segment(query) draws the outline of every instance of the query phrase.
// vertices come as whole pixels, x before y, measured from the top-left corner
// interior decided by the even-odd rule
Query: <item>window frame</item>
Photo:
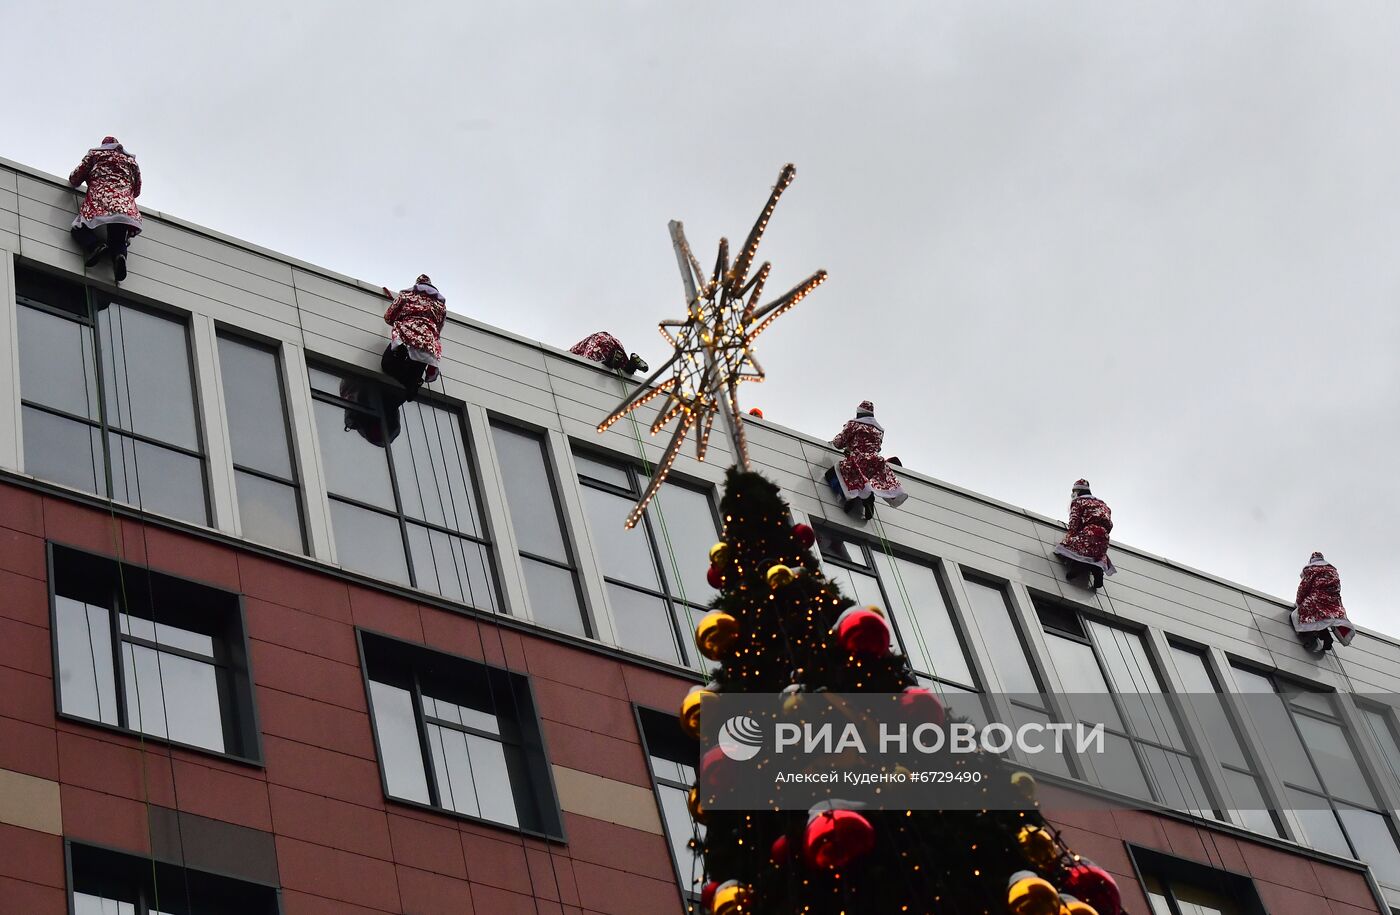
[[[318,402],[372,417],[379,423],[387,441],[383,447],[394,505],[393,510],[332,491],[328,481],[324,488],[328,500],[345,504],[396,521],[408,575],[407,587],[453,603],[458,603],[484,613],[505,613],[496,547],[490,538],[452,529],[428,520],[410,517],[405,510],[392,444],[387,438],[388,412],[385,406],[385,383],[362,372],[339,366],[325,359],[308,360],[307,386],[311,401],[311,424],[316,425],[315,409]],[[491,578],[491,597],[496,607],[480,607],[430,589],[419,583],[409,531],[410,526],[420,527],[430,532],[466,540],[484,549]],[[463,446],[464,458],[463,467],[477,504],[474,509],[486,528],[485,510],[482,504],[480,476],[471,452],[472,439],[462,406],[424,391],[414,402],[448,413],[457,423]],[[319,371],[372,387],[377,405],[374,409],[317,389],[311,381],[310,371]],[[375,576],[346,565],[342,559],[341,567],[357,574]],[[330,526],[331,536],[335,537],[334,522]],[[325,475],[325,461],[323,456],[321,471]]]
[[[119,865],[129,865],[131,878],[127,879],[124,872],[120,882],[137,885],[138,900],[135,904],[135,915],[150,915],[154,910],[146,900],[148,881],[154,878],[157,884],[175,885],[185,889],[191,877],[202,886],[201,897],[211,890],[223,895],[231,888],[246,895],[266,895],[266,915],[283,915],[281,886],[245,876],[234,876],[217,870],[184,866],[149,854],[140,854],[101,843],[79,840],[65,836],[63,842],[65,878],[64,887],[67,913],[76,910],[75,894],[86,891],[77,887],[80,880],[86,883],[93,878],[87,874],[79,874],[80,858],[95,858],[97,868],[115,872]],[[235,901],[239,915],[244,913],[245,899]],[[223,915],[231,915],[235,908],[226,908]],[[182,891],[179,903],[183,907],[184,900]]]
[[[674,724],[680,737],[684,739],[685,735],[680,731],[674,713],[633,703],[633,713],[646,761],[663,837],[667,844],[667,854],[671,861],[684,912],[696,911],[700,901],[700,887],[692,887],[690,875],[684,874],[672,850],[676,847],[666,818],[660,788],[666,786],[688,791],[694,786],[683,784],[678,780],[658,775],[652,763],[653,756],[657,755],[652,734],[648,734],[647,719],[651,718],[668,721]],[[692,767],[698,769],[698,742],[694,742],[696,749],[696,757]],[[703,824],[695,824],[692,818],[692,825],[703,828]],[[699,877],[703,880],[704,874],[702,867]]]
[[[1186,884],[1200,888],[1210,888],[1212,884],[1218,887],[1220,894],[1231,898],[1238,903],[1239,911],[1228,915],[1269,915],[1251,876],[1172,855],[1160,850],[1146,847],[1127,842],[1127,851],[1133,871],[1148,907],[1146,915],[1155,915],[1147,883],[1149,877],[1156,879],[1166,891],[1164,895],[1171,915],[1184,915],[1172,888],[1173,883]]]
[[[92,347],[93,373],[97,418],[82,416],[29,399],[20,384],[20,406],[99,431],[103,467],[96,498],[134,506],[143,513],[148,512],[140,493],[139,475],[137,481],[138,501],[134,503],[116,497],[114,489],[112,436],[124,437],[140,444],[177,453],[197,461],[202,491],[203,521],[196,521],[176,515],[169,516],[182,522],[207,527],[213,526],[211,483],[206,431],[201,413],[195,375],[197,363],[191,332],[190,315],[162,304],[140,300],[121,292],[106,293],[90,283],[39,268],[29,263],[15,262],[16,274],[23,270],[81,290],[83,303],[82,314],[26,296],[16,288],[14,297],[17,309],[28,308],[55,318],[72,322],[84,328]],[[102,335],[98,327],[97,313],[102,310],[94,297],[99,291],[113,301],[107,303],[131,308],[180,325],[183,331],[190,374],[188,381],[193,408],[194,430],[199,450],[115,426],[108,416],[107,378],[104,368]],[[26,465],[26,472],[36,476],[31,468]],[[66,487],[71,484],[51,481]]]
[[[291,488],[296,509],[301,555],[307,554],[309,546],[304,491],[295,445],[294,428],[290,414],[284,363],[280,345],[251,337],[237,329],[217,325],[216,332],[215,350],[219,357],[220,397],[222,410],[228,412],[227,385],[224,381],[226,369],[218,349],[219,342],[223,340],[271,355],[274,361],[282,424],[289,457],[290,478],[283,478],[274,473],[242,464],[236,460],[231,441],[229,445],[229,461],[233,471],[234,499],[239,500],[237,474],[243,473]],[[256,542],[263,542],[249,537]]]
[[[539,445],[544,473],[550,488],[550,495],[568,564],[530,551],[522,547],[517,536],[514,543],[518,556],[553,567],[568,574],[573,584],[576,599],[584,629],[584,638],[597,639],[597,628],[589,612],[580,578],[578,557],[569,533],[558,481],[548,456],[548,443],[546,434],[512,422],[505,418],[492,414],[489,418],[488,426],[492,435],[492,453],[499,462],[499,454],[494,437],[496,430],[530,439]],[[526,599],[530,601],[528,576],[522,571],[522,579],[526,592]],[[503,492],[507,513],[512,512],[508,493]]]
[[[1351,727],[1336,705],[1340,697],[1335,690],[1253,664],[1242,658],[1229,656],[1230,667],[1266,679],[1282,704],[1319,787],[1297,785],[1278,773],[1278,780],[1286,793],[1300,793],[1324,800],[1354,859],[1363,863],[1380,883],[1380,879],[1366,856],[1357,851],[1358,841],[1352,837],[1340,809],[1354,809],[1380,816],[1387,829],[1396,852],[1400,855],[1400,824],[1395,823],[1391,811],[1384,806],[1386,793],[1367,769],[1358,741],[1363,737]],[[1299,715],[1334,726],[1341,732],[1356,765],[1372,797],[1370,805],[1337,795],[1330,789],[1309,743],[1298,722]],[[1330,715],[1291,701],[1289,695],[1308,694],[1325,696],[1332,711]],[[1296,838],[1304,846],[1326,851],[1313,844],[1305,832]],[[1292,692],[1285,692],[1285,687],[1293,687]]]
[[[566,828],[531,675],[373,630],[355,627],[356,643],[382,794],[386,803],[397,804],[557,843],[567,843]],[[494,734],[464,724],[436,719],[432,722],[520,749],[532,802],[541,821],[536,825],[511,824],[442,806],[427,728],[429,722],[422,703],[421,673],[415,661],[429,655],[450,666],[479,668],[486,677],[498,676],[511,682],[510,708],[522,739],[508,742],[502,734]],[[418,751],[430,800],[426,803],[391,794],[371,687],[371,681],[395,687],[394,683],[372,677],[366,646],[367,639],[381,644],[375,649],[397,655],[394,665],[413,665],[410,692],[415,728],[419,741]],[[512,793],[519,822],[520,800]],[[491,694],[492,707],[496,707],[494,689]],[[497,710],[498,720],[505,714]]]
[[[175,575],[148,566],[97,554],[78,547],[51,540],[46,543],[46,559],[54,706],[57,719],[133,737],[145,742],[171,746],[263,769],[264,759],[244,595],[212,584]],[[205,592],[228,605],[221,610],[223,634],[215,637],[215,658],[121,632],[119,618],[130,592],[124,598],[119,585],[112,589],[112,606],[105,607],[110,628],[117,725],[63,710],[58,637],[58,584],[56,573],[61,563],[112,566],[110,574],[143,579],[147,600],[155,620],[153,588],[158,581],[162,588]],[[216,684],[222,699],[227,698],[227,714],[220,717],[225,750],[197,745],[131,727],[126,706],[125,643],[197,661],[217,668]]]
[[[1049,638],[1058,638],[1089,647],[1121,726],[1117,727],[1103,722],[1104,732],[1128,741],[1150,796],[1145,799],[1169,809],[1177,809],[1161,799],[1154,772],[1145,755],[1145,747],[1170,756],[1185,757],[1194,768],[1197,780],[1205,794],[1202,799],[1209,807],[1178,811],[1222,822],[1228,822],[1207,778],[1201,760],[1190,746],[1189,727],[1176,707],[1174,691],[1151,647],[1146,628],[1129,624],[1125,621],[1104,619],[1043,594],[1031,592],[1031,602],[1049,649]],[[1119,631],[1139,641],[1166,709],[1172,716],[1172,724],[1182,739],[1183,746],[1176,746],[1152,736],[1138,735],[1104,658],[1104,650],[1089,626],[1090,622],[1103,627]],[[1062,620],[1073,623],[1077,631],[1072,631],[1049,620],[1046,616],[1059,616]],[[1088,776],[1092,768],[1081,765],[1084,780],[1104,788]]]
[[[682,582],[673,582],[663,559],[664,555],[649,506],[633,529],[642,528],[661,590],[653,590],[645,586],[611,577],[600,568],[600,575],[605,586],[613,585],[662,601],[668,609],[668,621],[681,666],[694,670],[704,668],[708,662],[697,650],[691,633],[680,626],[680,613],[699,618],[709,611],[707,606],[691,598],[681,596]],[[593,489],[636,502],[644,490],[639,469],[634,461],[574,443],[571,449],[574,454],[624,472],[629,482],[630,490],[587,476],[576,467],[576,479],[579,487]],[[665,485],[674,485],[693,490],[703,495],[710,510],[717,538],[723,530],[722,518],[713,496],[714,488],[712,484],[700,482],[672,473],[658,490],[657,497],[664,502]],[[585,498],[584,515],[588,519],[588,510]],[[681,575],[677,569],[674,577]]]
[[[902,630],[900,615],[891,611],[895,604],[875,562],[875,550],[868,539],[823,522],[813,524],[817,534],[817,551],[822,565],[829,564],[851,573],[864,575],[873,579],[883,599],[882,609],[886,610],[896,641],[906,658],[910,657]],[[892,562],[902,560],[925,568],[932,572],[942,595],[945,607],[971,678],[972,683],[961,683],[954,679],[911,667],[918,678],[933,682],[935,690],[941,686],[952,687],[956,693],[984,694],[985,690],[967,632],[967,627],[957,610],[942,559],[934,557],[924,557],[914,552],[898,548],[891,544],[891,551],[886,556]],[[861,550],[865,565],[838,556],[830,555],[823,549],[823,537],[834,537]],[[845,595],[855,600],[856,595]]]

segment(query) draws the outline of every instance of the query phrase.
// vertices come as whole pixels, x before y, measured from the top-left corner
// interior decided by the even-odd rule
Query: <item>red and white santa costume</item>
[[[1351,642],[1354,632],[1340,598],[1340,578],[1337,569],[1325,560],[1321,552],[1313,552],[1307,565],[1302,569],[1296,597],[1296,606],[1289,616],[1297,633],[1316,633],[1330,628],[1344,646]]]
[[[1068,532],[1054,551],[1058,555],[1076,562],[1097,567],[1106,575],[1113,575],[1117,571],[1108,555],[1109,535],[1113,526],[1111,511],[1104,501],[1092,495],[1087,480],[1080,479],[1075,483],[1069,511]]]
[[[569,352],[602,364],[606,367],[616,369],[624,368],[629,360],[629,355],[618,339],[609,333],[601,331],[590,335],[571,347]]]
[[[846,423],[840,432],[832,441],[833,446],[843,451],[844,456],[836,465],[836,477],[841,496],[847,500],[859,500],[876,495],[892,506],[899,506],[908,496],[886,460],[880,453],[884,435],[883,427],[874,419],[873,404],[866,400],[859,405],[856,417]]]
[[[85,198],[73,223],[74,228],[95,229],[100,226],[114,224],[127,226],[127,236],[133,236],[141,232],[141,216],[136,200],[141,191],[141,174],[136,159],[113,137],[107,136],[100,145],[89,150],[69,177],[69,184],[75,188],[87,181]]]
[[[425,364],[424,381],[430,383],[438,378],[441,356],[441,334],[446,314],[446,300],[425,273],[417,278],[415,285],[396,294],[384,315],[385,322],[391,326],[390,351],[406,347],[409,360]]]

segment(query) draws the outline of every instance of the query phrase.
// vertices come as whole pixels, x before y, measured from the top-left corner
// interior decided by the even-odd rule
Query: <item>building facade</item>
[[[104,266],[87,273],[67,234],[77,200],[61,180],[0,159],[0,910],[19,913],[681,913],[694,887],[684,795],[694,761],[673,714],[701,668],[689,635],[709,598],[706,552],[718,536],[718,486],[730,456],[716,437],[707,464],[683,456],[639,527],[621,525],[661,448],[626,420],[599,436],[594,427],[631,384],[558,348],[452,315],[444,335],[444,379],[402,410],[384,409],[375,372],[385,336],[378,288],[151,211],[119,291]],[[1016,693],[1288,693],[1283,731],[1237,715],[1150,728],[1126,715],[1107,763],[1065,757],[1039,773],[1047,812],[1071,845],[1117,875],[1131,914],[1381,912],[1400,903],[1400,752],[1389,694],[1400,693],[1400,641],[1369,631],[1321,662],[1300,650],[1280,600],[1119,544],[1119,574],[1099,593],[1066,585],[1051,554],[1061,523],[902,469],[910,500],[867,525],[850,520],[821,482],[836,453],[819,439],[756,420],[748,430],[755,467],[782,486],[797,518],[817,527],[825,570],[859,601],[885,605],[915,670],[959,701]],[[996,698],[988,712],[1006,721],[1065,712]],[[1130,798],[1133,809],[1089,811],[1086,796]]]

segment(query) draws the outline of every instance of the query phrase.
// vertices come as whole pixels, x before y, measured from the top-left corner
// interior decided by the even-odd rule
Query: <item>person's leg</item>
[[[107,234],[107,248],[112,260],[115,281],[119,283],[125,279],[127,274],[126,261],[129,233],[128,226],[112,223],[106,226]]]
[[[1104,584],[1104,573],[1102,569],[1097,567],[1092,567],[1091,572],[1092,577],[1091,584],[1091,588],[1095,590],[1102,588]]]
[[[1332,628],[1321,630],[1320,634],[1322,642],[1322,651],[1333,650],[1334,640]]]
[[[1082,571],[1079,563],[1066,557],[1061,556],[1061,561],[1065,568],[1067,581],[1074,581],[1078,578]]]
[[[107,250],[95,230],[80,224],[72,226],[70,233],[83,252],[86,267],[94,267]]]

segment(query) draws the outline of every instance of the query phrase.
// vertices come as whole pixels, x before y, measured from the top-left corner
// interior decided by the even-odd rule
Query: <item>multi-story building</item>
[[[383,410],[375,371],[385,334],[378,288],[151,211],[120,290],[104,266],[86,273],[67,235],[76,196],[57,178],[0,160],[0,911],[19,913],[680,913],[693,884],[684,794],[694,760],[673,714],[699,669],[689,634],[708,592],[706,551],[715,538],[726,443],[713,439],[709,464],[682,457],[642,525],[626,533],[621,524],[660,448],[626,421],[599,437],[594,428],[628,383],[563,350],[453,315],[446,330],[444,379],[398,413]],[[818,531],[826,569],[856,598],[889,606],[899,640],[919,671],[953,694],[1290,692],[1284,730],[1225,715],[1147,729],[1126,715],[1106,764],[1065,757],[1040,774],[1045,805],[1072,845],[1118,876],[1132,914],[1381,912],[1400,901],[1396,712],[1382,697],[1400,691],[1400,642],[1372,631],[1320,661],[1304,653],[1288,626],[1284,601],[1118,544],[1119,575],[1098,593],[1065,584],[1050,554],[1060,523],[904,469],[910,501],[868,525],[849,520],[821,483],[836,454],[817,438],[757,420],[748,431],[754,462]],[[1085,813],[1083,795],[1126,797],[1130,808]],[[1030,701],[992,711],[1025,719],[1062,712]]]

